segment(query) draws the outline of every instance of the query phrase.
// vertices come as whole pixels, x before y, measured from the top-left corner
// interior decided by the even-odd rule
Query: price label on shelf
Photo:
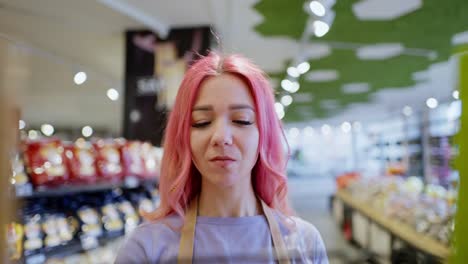
[[[98,247],[99,245],[98,239],[95,236],[83,235],[81,236],[80,237],[81,245],[84,250],[88,250],[93,249]]]
[[[139,181],[137,177],[133,176],[128,176],[124,178],[126,179],[125,180],[124,183],[125,187],[130,188],[134,188],[138,187],[139,183]]]
[[[19,185],[15,185],[16,196],[19,197],[27,197],[32,195],[33,193],[33,189],[31,184],[29,183],[25,184]]]
[[[41,264],[45,262],[46,260],[46,258],[44,254],[36,254],[34,255],[30,255],[32,256],[25,257],[25,263],[28,264]]]

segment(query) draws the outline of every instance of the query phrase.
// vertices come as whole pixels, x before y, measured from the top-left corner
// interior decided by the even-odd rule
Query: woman
[[[285,172],[287,157],[283,147],[284,135],[275,112],[273,91],[261,70],[244,57],[233,55],[222,57],[214,52],[198,61],[188,70],[180,87],[166,130],[160,182],[161,205],[155,212],[147,216],[149,221],[136,229],[123,245],[116,259],[116,263],[163,263],[167,262],[228,263],[274,263],[276,259],[281,263],[328,263],[324,246],[320,235],[313,225],[293,216],[287,201],[287,189]]]

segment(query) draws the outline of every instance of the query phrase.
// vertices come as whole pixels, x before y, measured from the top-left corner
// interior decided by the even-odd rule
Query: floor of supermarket
[[[291,177],[289,180],[289,189],[290,201],[298,216],[314,224],[321,234],[326,246],[330,264],[351,263],[366,263],[365,256],[358,250],[345,241],[343,236],[331,214],[329,208],[329,198],[335,191],[335,183],[333,178],[329,176],[324,176],[314,175],[312,176],[305,176]]]

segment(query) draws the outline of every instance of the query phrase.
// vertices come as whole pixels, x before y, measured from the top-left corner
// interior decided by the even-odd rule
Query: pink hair
[[[191,155],[190,144],[191,110],[195,102],[200,87],[203,81],[210,77],[226,73],[235,75],[242,79],[249,87],[255,103],[259,135],[258,160],[252,171],[252,184],[257,195],[271,207],[278,210],[286,215],[293,215],[292,211],[287,200],[287,178],[285,174],[288,153],[284,151],[282,143],[286,142],[281,123],[275,112],[273,91],[263,71],[246,58],[239,55],[231,55],[223,57],[216,53],[212,52],[208,56],[203,57],[193,64],[186,73],[180,87],[166,127],[164,143],[164,154],[162,160],[160,183],[159,188],[161,200],[160,207],[155,211],[144,216],[149,220],[157,220],[174,213],[184,217],[185,209],[192,198],[199,194],[201,183],[201,176],[193,164]]]

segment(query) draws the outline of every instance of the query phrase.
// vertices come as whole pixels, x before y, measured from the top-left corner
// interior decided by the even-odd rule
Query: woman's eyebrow
[[[229,106],[229,109],[232,110],[251,109],[249,110],[255,111],[255,110],[252,106],[245,104],[234,104]],[[212,111],[214,110],[213,106],[207,105],[201,105],[199,106],[195,106],[192,110],[192,112],[197,111]]]

